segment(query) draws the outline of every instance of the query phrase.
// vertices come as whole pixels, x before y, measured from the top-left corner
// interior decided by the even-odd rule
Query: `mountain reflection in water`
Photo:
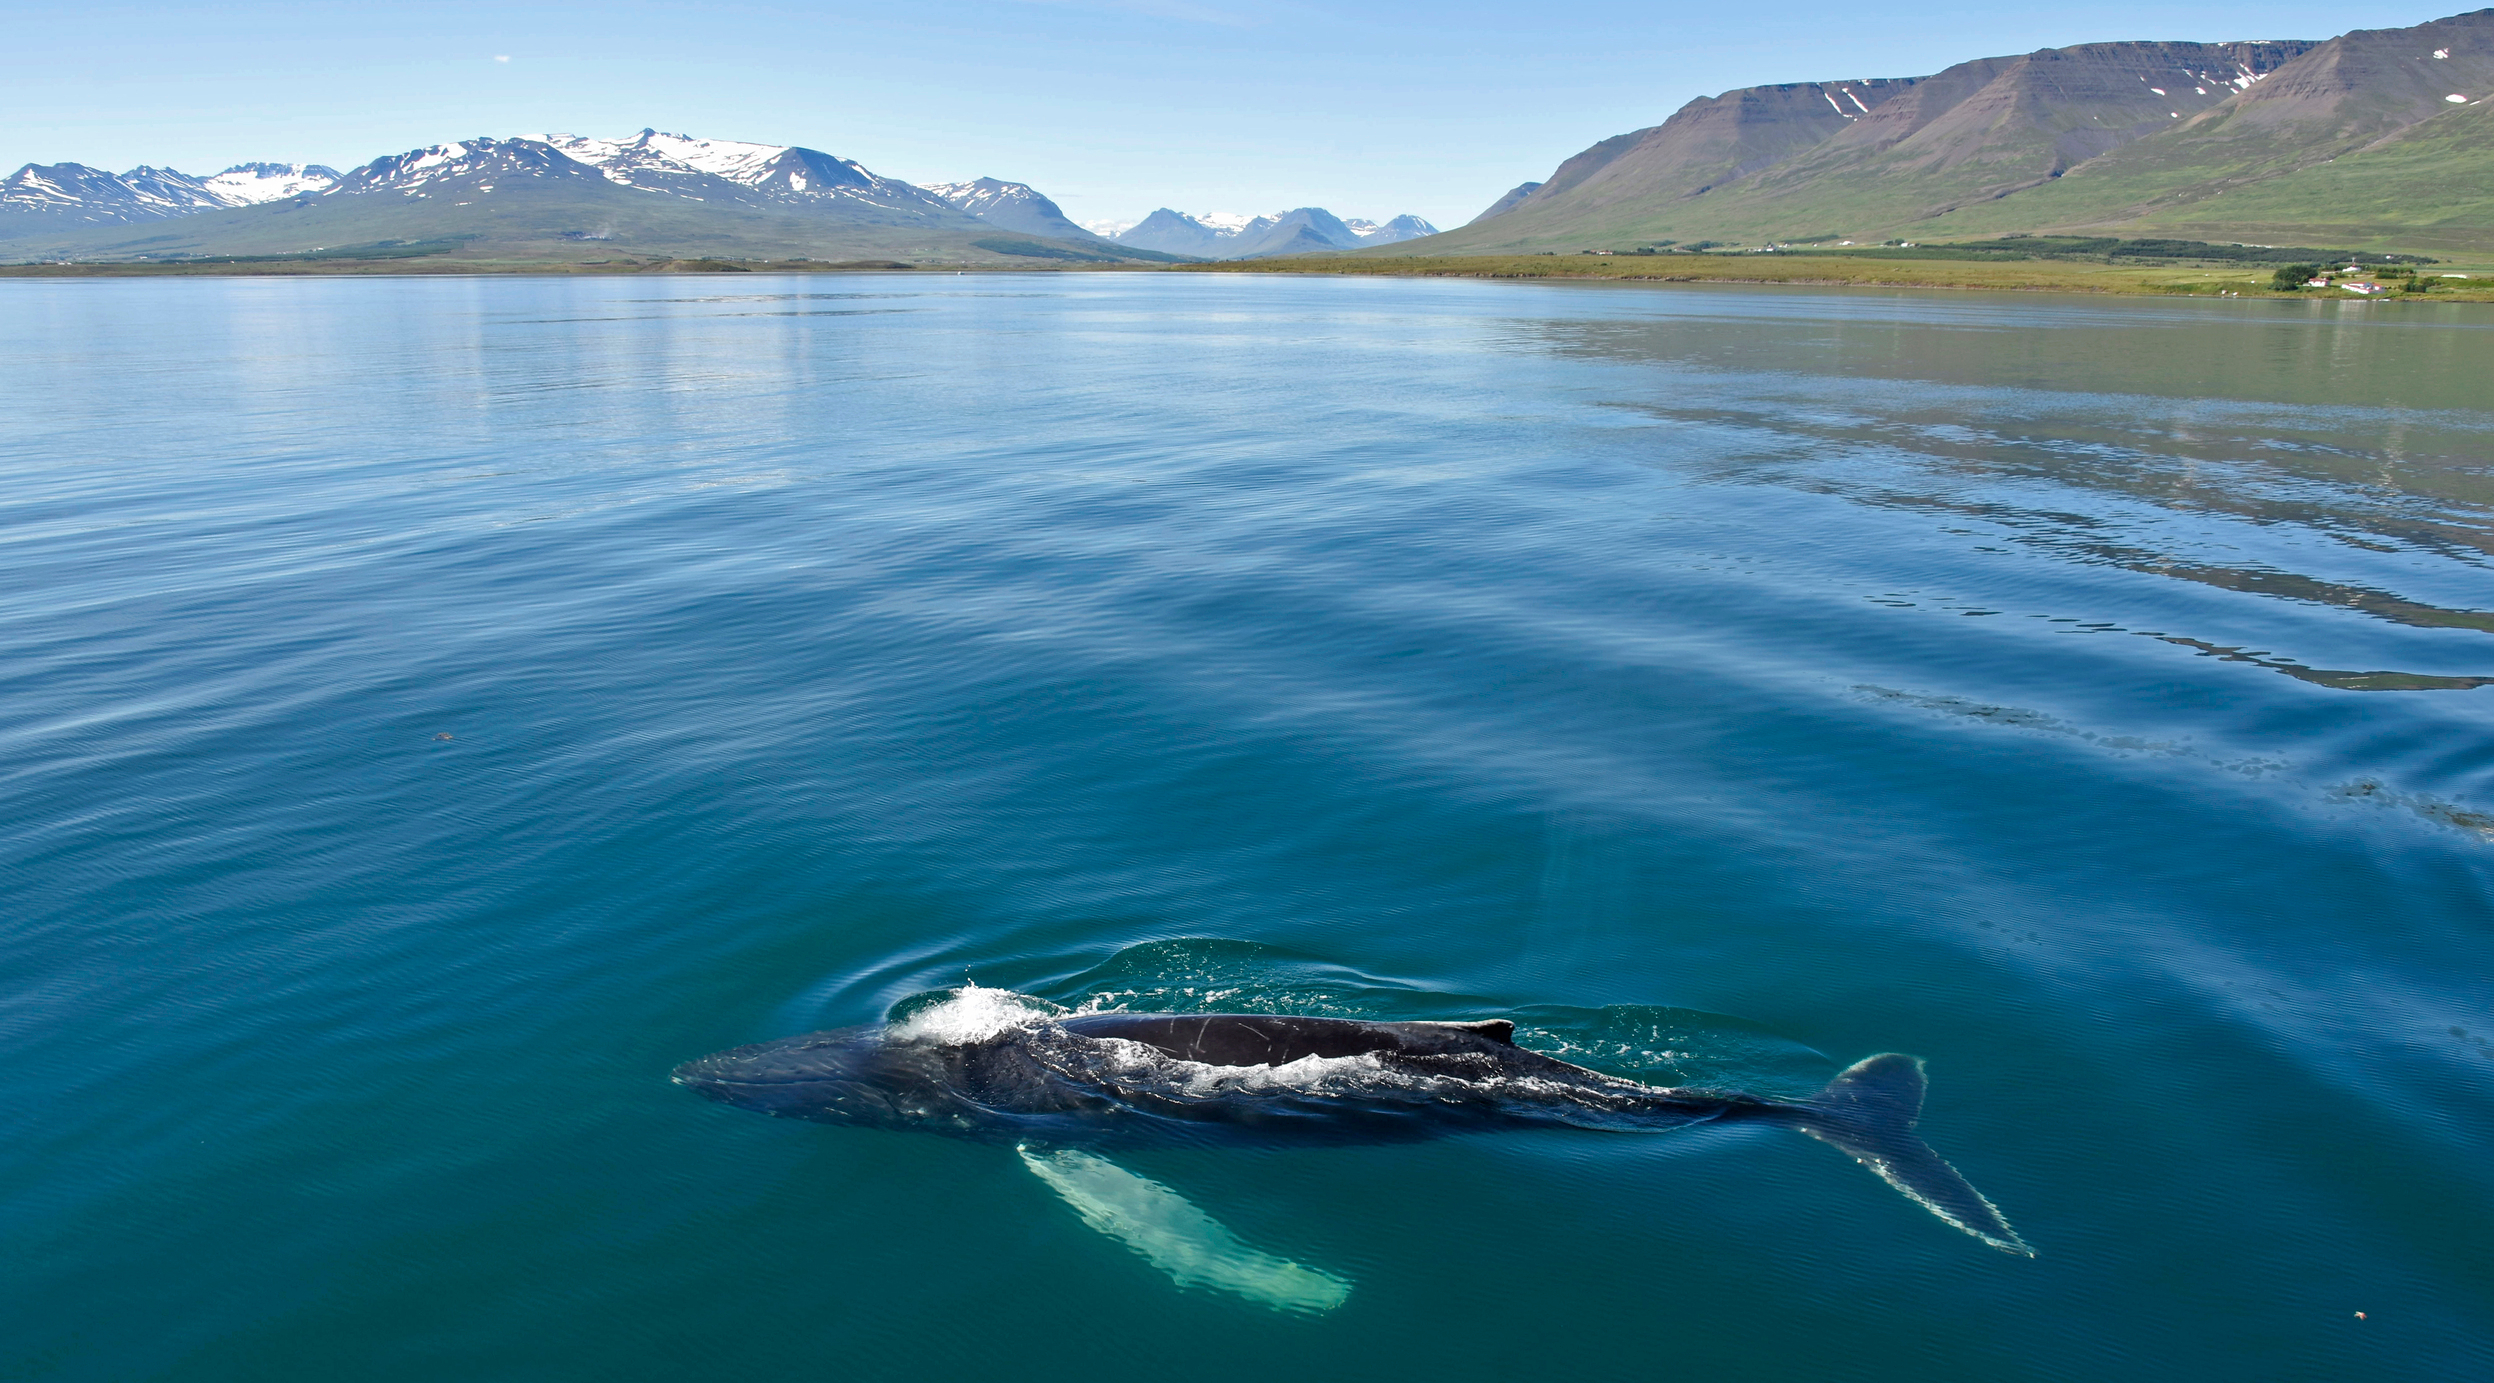
[[[2310,303],[2223,318],[2187,307],[2132,306],[2022,313],[1987,301],[1950,314],[1951,331],[1906,330],[1869,312],[1854,321],[1764,313],[1722,333],[1609,321],[1534,322],[1518,339],[1534,349],[1647,367],[1672,384],[1614,401],[1623,411],[1720,440],[1724,480],[1795,487],[1964,522],[1960,536],[2246,593],[2350,609],[2399,624],[2494,633],[2494,609],[2443,606],[2344,575],[2367,570],[2384,586],[2425,565],[2437,587],[2484,595],[2494,580],[2452,580],[2483,571],[2494,550],[2494,432],[2481,405],[2494,329],[2458,307],[2394,314],[2367,304]],[[2344,690],[2463,690],[2489,684],[2489,676],[2317,668],[2293,658],[2159,630],[2152,637]]]

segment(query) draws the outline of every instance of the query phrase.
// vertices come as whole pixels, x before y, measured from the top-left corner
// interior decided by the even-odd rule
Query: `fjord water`
[[[1144,275],[733,277],[658,279],[15,281],[0,285],[1,926],[0,1377],[42,1379],[1272,1378],[2458,1378],[2494,1367],[2494,685],[2494,317],[2470,307]],[[1408,1146],[1135,1152],[1116,1161],[1260,1251],[1348,1286],[1332,1310],[1286,1312],[1171,1277],[1086,1222],[1010,1149],[756,1118],[669,1085],[673,1064],[726,1045],[875,1019],[969,979],[1067,1005],[1519,1020],[1526,1042],[1620,1074],[1799,1094],[1869,1052],[1928,1059],[1927,1139],[1997,1203],[2040,1256],[1992,1253],[1818,1144],[1776,1129],[1468,1137]]]

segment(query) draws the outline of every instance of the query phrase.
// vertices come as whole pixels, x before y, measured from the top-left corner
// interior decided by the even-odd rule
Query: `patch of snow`
[[[2150,87],[2151,91],[2161,96],[2168,94],[2165,89],[2160,88]]]
[[[642,136],[638,143],[659,156],[700,171],[748,185],[758,184],[769,175],[768,164],[789,151],[789,147],[729,141],[702,140],[679,134],[653,133]]]
[[[1866,105],[1860,101],[1859,97],[1848,88],[1843,88],[1844,93],[1853,103],[1861,113],[1869,113]]]
[[[2449,55],[2449,49],[2436,49],[2432,55],[2433,59],[2438,60],[2446,60]]]
[[[562,134],[547,133],[517,136],[521,139],[548,144],[574,160],[604,169],[618,162],[624,154],[625,146],[622,142]],[[607,175],[613,179],[616,175],[611,169]]]
[[[1210,211],[1201,213],[1185,214],[1188,218],[1223,236],[1234,236],[1246,230],[1258,221],[1276,219],[1232,212]]]
[[[252,205],[325,190],[336,185],[338,178],[332,170],[297,164],[262,164],[236,165],[205,180],[206,189],[228,206]]]
[[[1104,238],[1113,239],[1140,222],[1135,220],[1102,219],[1098,220],[1076,222],[1084,229]]]
[[[2453,94],[2445,97],[2446,102],[2466,104],[2469,98],[2459,94]]]

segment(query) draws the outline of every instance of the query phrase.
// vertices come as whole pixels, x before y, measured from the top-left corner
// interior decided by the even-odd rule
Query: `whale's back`
[[[1425,1056],[1477,1053],[1505,1058],[1520,1055],[1513,1043],[1514,1023],[1502,1019],[1473,1022],[1382,1022],[1286,1015],[1099,1013],[1062,1019],[1061,1027],[1084,1038],[1136,1041],[1180,1060],[1216,1066],[1283,1066],[1307,1057],[1340,1058],[1371,1054]]]

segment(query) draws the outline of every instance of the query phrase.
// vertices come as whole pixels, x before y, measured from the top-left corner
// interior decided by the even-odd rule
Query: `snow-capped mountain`
[[[1075,227],[1054,203],[1022,184],[986,178],[932,192],[812,148],[699,138],[645,129],[630,137],[609,139],[568,134],[463,139],[387,155],[341,174],[327,168],[245,163],[208,178],[146,167],[119,175],[75,165],[27,166],[0,186],[0,252],[21,258],[175,259],[232,256],[402,259],[443,256],[525,261],[609,257],[865,260],[947,263],[1124,262],[1161,258],[1146,250],[1121,248]],[[121,223],[182,218],[185,225],[136,234]]]
[[[380,158],[348,172],[333,186],[317,195],[325,199],[341,199],[392,192],[416,198],[453,194],[471,197],[493,193],[502,184],[541,185],[562,182],[603,182],[597,170],[566,156],[541,140],[480,138],[430,146]]]
[[[462,140],[389,155],[343,174],[323,166],[259,162],[239,164],[208,177],[143,166],[120,175],[78,164],[27,165],[0,184],[0,238],[22,238],[80,226],[104,226],[267,204],[302,197],[350,197],[386,191],[424,199],[453,189],[468,200],[529,185],[540,190],[589,177],[612,186],[692,200],[827,211],[827,202],[846,205],[880,221],[917,221],[960,228],[970,224],[950,203],[902,181],[879,177],[854,161],[799,147],[704,139],[646,129],[627,139],[603,139],[564,134]]]
[[[1343,224],[1368,245],[1396,243],[1439,233],[1438,228],[1417,215],[1404,214],[1382,224],[1357,219],[1347,220]]]
[[[1382,225],[1367,221],[1345,222],[1323,208],[1305,207],[1256,217],[1234,212],[1183,213],[1164,207],[1112,237],[1117,243],[1166,252],[1229,259],[1321,252],[1397,242],[1435,233],[1437,229],[1419,217],[1404,214]]]
[[[340,175],[321,166],[243,163],[206,178],[144,165],[119,175],[73,162],[50,165],[26,165],[0,183],[0,226],[22,220],[39,220],[48,225],[104,225],[143,221],[254,204],[306,190],[319,190],[335,183]]]
[[[962,211],[1003,229],[1082,242],[1104,237],[1068,219],[1058,205],[1026,184],[982,177],[968,182],[928,184],[924,190]]]
[[[384,156],[345,173],[317,165],[246,162],[205,177],[145,165],[119,174],[78,164],[27,165],[0,183],[0,240],[78,253],[80,232],[133,223],[259,208],[300,213],[281,237],[274,221],[200,230],[198,248],[163,247],[166,253],[270,252],[263,242],[301,235],[304,253],[364,242],[466,243],[510,234],[521,202],[542,239],[608,242],[645,207],[673,203],[801,217],[808,226],[827,220],[965,234],[1008,232],[1127,257],[1239,258],[1354,248],[1431,235],[1435,228],[1416,217],[1346,223],[1320,207],[1268,214],[1158,211],[1140,222],[1083,227],[1030,185],[988,177],[922,187],[877,175],[857,162],[805,147],[702,138],[646,128],[624,139],[556,133],[459,140]],[[369,199],[379,196],[462,211],[465,217],[427,216],[394,229]],[[771,234],[805,243],[821,232],[784,228]],[[490,231],[457,223],[494,220]],[[756,232],[747,224],[728,238]]]
[[[609,140],[562,134],[527,136],[597,170],[618,185],[699,197],[718,195],[700,184],[703,179],[721,180],[771,200],[843,198],[902,213],[952,211],[949,202],[913,185],[876,175],[859,163],[806,148],[698,138],[646,129],[628,140]]]

